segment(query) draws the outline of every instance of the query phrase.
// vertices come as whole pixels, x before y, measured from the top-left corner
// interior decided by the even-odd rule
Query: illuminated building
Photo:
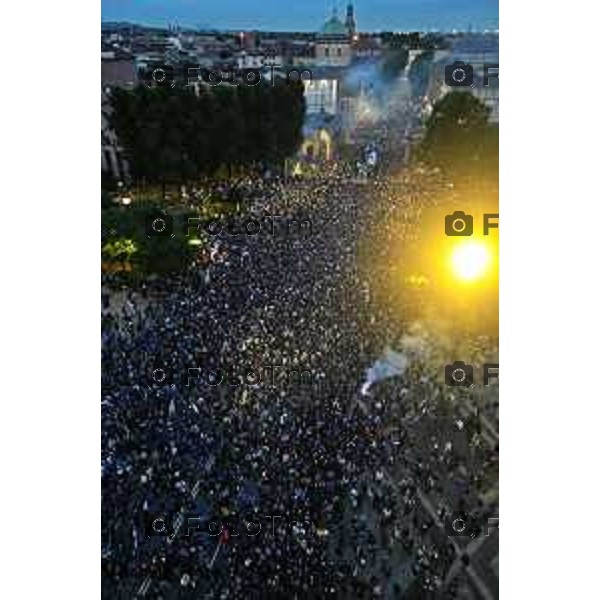
[[[334,69],[314,69],[312,81],[306,80],[304,83],[304,94],[306,105],[306,115],[318,114],[336,115],[338,111],[338,106],[340,79],[340,75],[338,71]]]
[[[317,124],[313,129],[311,122],[305,124],[303,133],[304,139],[300,152],[302,157],[314,160],[325,161],[331,160],[333,156],[333,138],[331,132],[325,127],[319,127]]]
[[[315,65],[320,66],[343,67],[349,65],[352,59],[351,40],[348,30],[342,21],[338,18],[336,9],[317,35],[315,41]]]

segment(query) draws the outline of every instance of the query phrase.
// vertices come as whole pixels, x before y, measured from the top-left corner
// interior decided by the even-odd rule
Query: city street
[[[203,450],[211,453],[210,474],[234,488],[250,480],[262,488],[260,505],[298,510],[327,533],[328,543],[314,539],[315,549],[306,558],[309,564],[322,552],[328,553],[331,570],[347,568],[359,584],[377,588],[379,596],[393,598],[410,589],[445,590],[462,568],[461,546],[446,536],[438,514],[441,507],[456,511],[454,503],[465,494],[448,477],[453,459],[467,486],[475,471],[485,471],[486,458],[455,427],[451,418],[442,429],[435,425],[436,399],[446,393],[435,381],[423,388],[417,373],[376,386],[372,394],[361,399],[359,392],[366,371],[385,346],[399,339],[408,323],[374,302],[370,288],[377,284],[377,272],[365,273],[359,267],[364,244],[373,229],[389,226],[373,219],[383,212],[411,212],[396,183],[390,186],[383,177],[359,185],[335,169],[326,178],[277,184],[275,192],[255,201],[250,211],[258,217],[269,214],[310,220],[312,232],[276,230],[255,236],[223,235],[213,241],[215,261],[207,267],[185,276],[155,307],[147,308],[133,339],[141,340],[166,318],[182,325],[183,331],[164,329],[158,348],[173,348],[181,360],[172,363],[182,370],[201,363],[211,356],[211,365],[246,365],[258,371],[261,364],[282,365],[283,378],[251,386],[185,387],[180,381],[168,390],[152,388],[153,402],[169,401],[168,427],[175,439],[211,422],[215,442]],[[211,577],[236,573],[234,549],[226,546],[217,554]],[[465,573],[482,598],[496,597],[493,583],[483,582],[472,560]],[[444,456],[442,465],[430,444],[435,436],[451,441],[459,435],[454,449],[467,455]],[[204,474],[191,469],[184,485],[204,497],[213,493]],[[378,551],[362,566],[361,551],[353,545],[365,534]],[[151,597],[158,580],[150,575],[134,584],[140,596]],[[303,385],[285,376],[285,367],[310,372],[310,385]],[[286,469],[275,471],[261,448],[276,452]],[[392,446],[387,433],[392,426],[410,445]],[[266,441],[280,428],[274,423],[287,424],[278,434],[289,440],[275,447]],[[487,424],[483,432],[486,445],[496,443]],[[398,488],[399,481],[411,481],[415,491],[405,495],[406,487]],[[285,499],[285,493],[297,497],[299,484],[304,501]],[[252,466],[259,455],[267,471]],[[366,491],[382,498],[374,507]],[[480,546],[472,543],[465,551],[471,556]],[[193,585],[205,590],[200,580],[192,576]],[[442,372],[442,365],[428,365],[429,370]],[[321,495],[322,485],[334,495]],[[351,490],[363,489],[357,500]],[[461,408],[455,418],[466,418]],[[441,491],[445,500],[432,498]],[[372,476],[381,470],[385,479]],[[367,528],[360,535],[360,521]]]
[[[444,234],[445,214],[470,206],[472,196],[497,212],[496,187],[449,171],[416,159],[426,132],[427,76],[411,72],[419,54],[386,81],[371,61],[337,73],[346,83],[347,116],[326,115],[338,101],[336,80],[324,79],[300,93],[268,88],[218,97],[231,103],[231,109],[291,130],[271,139],[256,131],[258,149],[246,143],[243,153],[267,153],[278,143],[280,157],[291,155],[292,121],[273,117],[264,107],[273,106],[275,115],[292,111],[302,128],[294,157],[283,160],[284,169],[230,168],[239,158],[228,143],[214,145],[230,169],[187,184],[171,197],[159,220],[199,215],[166,232],[134,229],[138,192],[133,193],[132,209],[112,209],[115,225],[129,216],[131,244],[118,246],[138,251],[138,268],[152,271],[166,252],[190,255],[178,268],[128,279],[107,273],[103,281],[103,591],[105,598],[323,599],[489,599],[498,597],[498,532],[454,531],[457,513],[485,520],[498,512],[498,388],[448,386],[444,367],[459,359],[475,364],[499,362],[492,286],[470,287],[457,279],[447,261],[458,240]],[[205,98],[176,93],[168,98],[193,120],[197,110],[212,111],[217,106]],[[459,93],[441,133],[462,122],[461,110],[477,115],[486,108]],[[205,145],[184,147],[181,161],[194,155],[203,169],[210,156]],[[122,120],[123,134],[149,142],[136,121]],[[188,528],[190,516],[219,526],[218,534]],[[160,95],[142,90],[137,101],[160,108]],[[152,525],[173,518],[170,535]],[[121,114],[127,115],[132,98],[123,92]],[[276,531],[266,521],[276,518],[286,525]],[[162,148],[139,148],[139,159]],[[159,124],[164,114],[158,110],[147,114]],[[246,532],[260,522],[258,534]]]

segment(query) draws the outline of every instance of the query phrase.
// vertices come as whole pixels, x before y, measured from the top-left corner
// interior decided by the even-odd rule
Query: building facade
[[[335,9],[333,14],[325,23],[316,37],[315,42],[315,62],[316,66],[330,67],[344,67],[350,65],[352,58],[351,38],[347,28],[337,16],[337,12]]]
[[[117,180],[122,180],[128,178],[129,170],[115,132],[110,126],[110,104],[109,99],[111,88],[118,87],[133,88],[138,82],[138,76],[135,61],[130,60],[103,60],[101,67],[101,172]]]

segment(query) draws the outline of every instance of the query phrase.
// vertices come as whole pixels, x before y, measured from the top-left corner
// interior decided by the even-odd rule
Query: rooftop
[[[334,36],[347,35],[348,32],[346,27],[342,21],[338,17],[335,9],[332,16],[327,20],[323,26],[320,31],[321,35],[328,36]]]

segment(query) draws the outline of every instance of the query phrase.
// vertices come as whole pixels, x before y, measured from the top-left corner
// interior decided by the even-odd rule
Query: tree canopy
[[[111,92],[109,121],[115,130],[134,179],[157,183],[168,181],[187,181],[201,175],[211,174],[221,166],[235,167],[252,165],[261,162],[271,164],[279,163],[298,149],[302,139],[301,131],[305,107],[301,83],[276,80],[275,86],[262,82],[255,86],[238,86],[226,85],[204,89],[197,96],[191,89],[139,86],[133,90],[115,89]]]
[[[447,44],[443,35],[428,33],[424,34],[419,32],[400,33],[390,32],[382,32],[381,37],[384,46],[393,49],[405,48],[410,49],[419,49],[430,50],[445,47]]]
[[[169,215],[157,206],[137,206],[125,207],[113,206],[102,211],[102,259],[108,263],[126,261],[140,273],[180,272],[194,255],[206,242],[206,237],[202,231],[188,230],[186,217],[191,216],[198,218],[197,214],[178,213]],[[158,215],[164,215],[165,219],[173,219],[172,231],[174,235],[148,236],[148,221]],[[190,239],[198,239],[198,245],[190,245]]]
[[[484,174],[494,174],[497,178],[498,166],[498,145],[499,141],[497,125],[488,123],[490,109],[470,92],[454,91],[447,94],[436,103],[426,125],[426,133],[419,149],[420,158],[432,164],[448,170]]]

